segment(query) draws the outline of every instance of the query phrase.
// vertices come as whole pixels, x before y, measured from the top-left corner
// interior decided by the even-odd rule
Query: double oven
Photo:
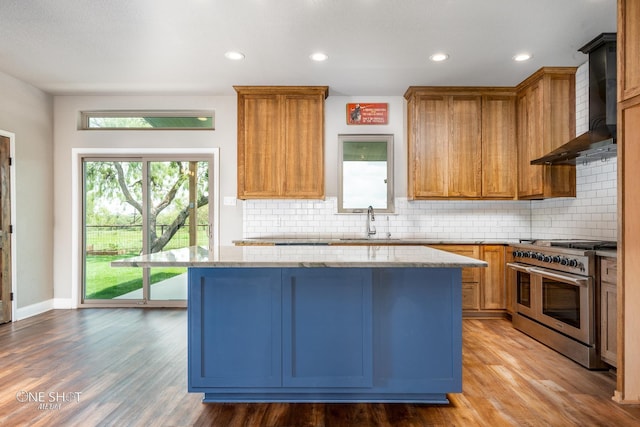
[[[595,276],[595,250],[604,247],[609,247],[616,244],[611,242],[567,241],[550,240],[512,245],[513,262],[507,264],[511,274],[515,276],[511,282],[515,283],[513,324],[515,328],[521,331],[590,369],[606,368],[599,356],[599,311],[597,283]]]

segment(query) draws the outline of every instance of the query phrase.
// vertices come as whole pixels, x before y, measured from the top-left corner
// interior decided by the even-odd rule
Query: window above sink
[[[338,213],[366,213],[368,207],[372,206],[375,212],[394,213],[393,164],[393,134],[388,134],[338,134],[339,163],[338,167],[339,177],[338,202]]]

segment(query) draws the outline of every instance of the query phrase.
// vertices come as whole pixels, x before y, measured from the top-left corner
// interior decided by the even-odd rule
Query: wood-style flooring
[[[11,324],[0,325],[0,425],[5,426],[277,426],[563,426],[640,426],[640,406],[620,406],[611,400],[616,382],[610,372],[589,371],[512,328],[509,321],[501,319],[486,320],[464,319],[463,326],[463,393],[449,395],[450,405],[388,404],[202,404],[202,395],[186,393],[186,311],[182,309],[82,309],[53,311]]]

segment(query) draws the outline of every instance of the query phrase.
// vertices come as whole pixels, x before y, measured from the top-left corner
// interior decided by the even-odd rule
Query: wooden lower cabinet
[[[486,268],[462,268],[462,301],[463,315],[470,317],[502,317],[507,311],[507,300],[505,274],[505,245],[428,245],[434,248],[486,261],[490,265]]]
[[[601,258],[600,263],[600,293],[601,321],[600,354],[602,359],[607,363],[615,367],[617,366],[617,264],[616,258]]]
[[[486,310],[503,310],[507,309],[506,298],[505,273],[505,247],[502,245],[483,245],[481,248],[481,259],[488,262],[489,266],[481,271],[482,277],[481,281],[482,285],[481,290],[481,309]]]

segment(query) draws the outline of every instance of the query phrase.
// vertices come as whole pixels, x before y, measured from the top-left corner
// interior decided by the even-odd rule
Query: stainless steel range
[[[602,248],[615,248],[615,242],[590,241],[586,240],[544,240],[512,245],[514,262],[506,264],[516,275],[515,302],[513,320],[514,327],[590,369],[599,369],[605,367],[599,356],[598,301],[597,282],[595,278],[595,250]]]

